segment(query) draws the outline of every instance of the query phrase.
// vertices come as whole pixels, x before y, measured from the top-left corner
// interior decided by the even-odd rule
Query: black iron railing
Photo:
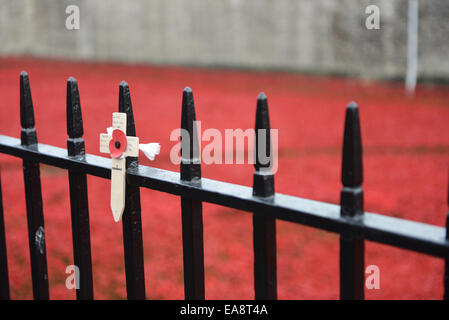
[[[449,221],[446,228],[365,212],[363,206],[363,189],[362,148],[358,108],[353,102],[347,108],[343,148],[341,205],[337,205],[295,197],[274,192],[274,176],[267,165],[256,161],[253,188],[202,178],[199,157],[195,151],[186,156],[181,149],[181,164],[180,173],[139,165],[137,158],[127,158],[127,178],[125,211],[122,218],[124,243],[126,282],[128,299],[145,299],[144,267],[140,199],[140,186],[180,196],[181,203],[185,299],[205,299],[202,210],[202,201],[253,213],[254,273],[255,299],[277,299],[275,223],[277,219],[305,225],[340,234],[340,298],[345,299],[364,299],[364,240],[369,240],[438,257],[445,259],[444,298],[449,300]],[[36,131],[34,127],[34,114],[28,75],[22,71],[20,78],[21,139],[0,135],[0,152],[23,159],[33,290],[34,299],[49,299],[49,293],[45,245],[45,234],[39,165],[41,163],[68,170],[70,191],[74,262],[79,267],[80,287],[77,291],[77,299],[93,299],[93,288],[86,174],[111,179],[111,159],[85,154],[80,102],[76,79],[69,78],[67,84],[67,128],[68,136],[67,149],[37,143]],[[9,300],[9,287],[1,190],[0,186],[0,298]],[[183,93],[181,127],[189,132],[192,146],[195,114],[192,90],[186,88]],[[127,136],[135,136],[136,133],[128,84],[122,82],[119,87],[119,111],[127,113]],[[270,130],[266,95],[260,94],[257,102],[256,129]]]

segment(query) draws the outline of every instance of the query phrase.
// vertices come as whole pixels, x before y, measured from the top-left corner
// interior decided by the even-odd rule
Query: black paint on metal
[[[181,180],[186,181],[193,181],[201,178],[201,168],[199,156],[200,151],[198,142],[196,120],[192,90],[188,87],[186,87],[183,92],[182,103],[181,124],[181,128],[186,133],[188,133],[188,137],[183,137],[183,133],[181,136]]]
[[[258,300],[277,299],[277,275],[276,252],[276,222],[275,218],[262,215],[255,212],[253,216],[253,238],[254,260],[254,277],[255,299]],[[264,199],[268,201],[272,200],[274,196],[274,176],[270,168],[272,160],[270,127],[267,98],[264,93],[260,93],[257,100],[255,131],[255,168],[253,184],[253,195]],[[264,164],[259,160],[260,147],[265,148],[265,156],[271,160]],[[265,141],[259,143],[260,135],[258,134],[259,130],[265,130]]]
[[[363,216],[363,191],[362,187],[363,177],[362,154],[362,148],[358,106],[352,102],[347,106],[344,135],[342,169],[342,178],[343,188],[341,192],[341,215],[343,218],[357,220]],[[350,230],[341,233],[340,240],[340,299],[364,299],[364,239]]]
[[[185,290],[185,299],[190,300],[205,300],[204,265],[203,232],[202,202],[185,196],[181,196],[182,233],[183,243],[184,286]],[[194,132],[197,129],[195,125],[196,117],[192,90],[188,86],[183,90],[181,124],[181,128],[187,132],[188,136],[183,137],[181,141],[181,153],[180,176],[181,181],[187,183],[201,185],[201,167],[199,157],[198,141],[193,140],[198,138]],[[185,148],[188,145],[188,154]]]
[[[88,201],[87,188],[87,177],[85,173],[68,170],[70,198],[73,247],[74,263],[79,269],[79,288],[76,289],[76,295],[78,300],[89,300],[93,299],[93,291],[92,268]],[[69,137],[67,143],[68,157],[83,160],[85,155],[85,149],[83,135],[83,126],[81,108],[77,82],[74,78],[70,77],[67,82],[67,132]]]
[[[374,213],[365,212],[361,220],[349,219],[340,216],[340,206],[328,203],[277,193],[272,201],[262,198],[253,196],[253,188],[204,178],[201,178],[201,185],[180,181],[180,173],[141,165],[136,168],[127,169],[127,183],[132,185],[151,189],[179,196],[185,195],[195,199],[227,207],[273,217],[280,220],[296,223],[336,233],[351,231],[363,237],[364,239],[434,256],[444,258],[449,251],[449,243],[446,239],[446,228],[442,227]],[[110,180],[111,172],[111,160],[104,157],[86,154],[86,158],[82,160],[69,158],[65,149],[39,143],[39,150],[31,149],[20,145],[20,139],[0,135],[0,152],[25,159],[30,159],[42,163],[64,169],[70,169]]]
[[[34,159],[23,159],[23,167],[27,215],[28,233],[33,289],[33,294],[35,299],[44,300],[49,299],[49,294],[45,240],[45,234],[41,187],[39,162]],[[36,131],[34,127],[35,121],[29,79],[27,73],[23,71],[20,76],[20,105],[21,123],[22,127],[21,132],[21,144],[24,148],[38,152],[37,137]]]
[[[143,248],[142,229],[141,214],[140,191],[140,186],[132,185],[127,181],[126,185],[125,200],[125,208],[122,218],[125,264],[126,281],[127,287],[127,298],[130,300],[145,300],[145,282],[144,265]],[[127,83],[122,81],[119,86],[119,112],[127,113],[127,136],[136,136],[136,132],[129,87]],[[138,157],[126,157],[126,169],[138,167]]]
[[[363,240],[369,240],[442,258],[446,260],[444,287],[444,298],[449,300],[449,212],[446,228],[363,211],[362,168],[362,149],[357,105],[351,104],[347,110],[343,152],[341,206],[332,204],[275,193],[273,176],[269,169],[271,164],[256,162],[253,188],[202,178],[199,157],[195,153],[183,154],[180,173],[139,165],[136,158],[127,158],[127,181],[126,202],[123,225],[127,289],[128,299],[145,299],[142,232],[139,188],[143,187],[180,196],[183,216],[183,239],[186,295],[187,299],[204,299],[204,265],[202,231],[202,201],[254,213],[255,221],[265,221],[254,225],[255,256],[264,257],[255,259],[255,280],[256,297],[276,298],[275,293],[275,230],[272,226],[267,228],[267,219],[278,219],[339,233],[341,237],[341,298],[346,299],[363,299]],[[74,79],[69,79],[67,120],[69,137],[67,149],[37,143],[33,108],[28,77],[23,71],[20,78],[21,139],[0,135],[0,152],[21,158],[23,162],[34,299],[48,299],[48,283],[39,163],[69,170],[69,175],[83,176],[88,175],[111,179],[111,159],[85,154],[79,97]],[[70,181],[72,213],[84,212],[88,218],[87,198],[87,188],[83,179]],[[135,135],[135,128],[128,85],[124,81],[120,85],[119,111],[128,113],[128,136]],[[191,91],[187,87],[184,93],[181,127],[192,133],[196,129],[192,123],[195,118]],[[256,116],[256,128],[269,128],[268,109],[263,106],[267,98],[261,95],[258,102],[261,106]],[[84,220],[84,226],[76,227],[82,239],[88,239],[88,223]],[[195,139],[188,139],[190,150],[194,151]],[[268,262],[267,266],[256,267],[258,260]],[[78,208],[74,203],[73,197],[78,199]],[[77,241],[74,236],[74,245],[84,240]],[[6,257],[6,249],[0,248]],[[267,150],[272,150],[268,141]]]
[[[444,298],[445,300],[449,300],[449,252],[448,252],[445,258],[445,266],[444,285]],[[449,243],[449,210],[448,211],[446,218],[446,239]],[[447,201],[448,209],[449,207],[449,184],[448,186],[448,194]]]
[[[10,293],[9,280],[7,259],[7,255],[6,240],[4,220],[3,203],[2,197],[1,178],[0,174],[0,300],[10,300]]]
[[[34,146],[37,142],[37,136],[35,128],[34,129],[35,124],[34,113],[30,86],[28,74],[23,70],[20,75],[20,108],[21,132],[21,139],[22,145],[29,146]]]

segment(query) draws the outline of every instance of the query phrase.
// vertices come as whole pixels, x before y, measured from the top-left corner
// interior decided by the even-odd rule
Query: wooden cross
[[[112,132],[104,133],[100,134],[100,153],[110,153],[112,159],[111,182],[111,207],[114,219],[116,222],[120,221],[124,210],[125,204],[126,168],[126,156],[137,157],[139,152],[139,138],[137,137],[126,136],[126,131],[127,117],[126,113],[114,112],[112,122]]]

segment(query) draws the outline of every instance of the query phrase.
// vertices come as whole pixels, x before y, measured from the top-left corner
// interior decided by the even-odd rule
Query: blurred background
[[[449,116],[449,4],[444,0],[257,0],[189,1],[137,0],[126,2],[115,0],[14,0],[0,0],[0,134],[19,137],[19,72],[24,69],[29,73],[39,142],[66,148],[65,99],[67,77],[74,76],[79,84],[87,152],[99,155],[98,136],[110,125],[112,112],[118,110],[118,84],[123,80],[129,82],[138,136],[145,142],[161,142],[161,153],[153,163],[141,157],[142,164],[175,171],[180,169],[170,162],[169,153],[175,142],[169,140],[171,131],[179,127],[182,89],[186,86],[193,87],[197,117],[203,128],[245,129],[254,127],[257,94],[263,90],[268,96],[271,126],[279,130],[279,169],[276,175],[276,191],[333,203],[339,203],[341,154],[345,106],[353,99],[359,104],[364,148],[364,185],[366,211],[444,226],[447,210],[449,135],[447,128]],[[339,299],[338,239],[337,235],[278,221],[277,228],[279,299]],[[252,219],[250,214],[204,203],[206,299],[253,299]],[[183,282],[180,200],[172,195],[141,189],[147,299],[183,299]],[[366,265],[374,264],[380,267],[381,289],[365,291],[367,299],[440,299],[443,292],[443,261],[423,255],[366,242]],[[121,299],[126,298],[121,224],[114,224],[109,208],[109,181],[88,177],[95,298]],[[66,266],[73,263],[68,184],[66,171],[42,165],[41,170],[51,299],[74,299],[75,293],[65,288]],[[0,154],[8,256],[12,299],[32,299],[22,166],[18,159]],[[251,186],[253,165],[203,165],[203,177]],[[79,10],[79,28],[72,28],[74,11],[66,9],[74,4]],[[373,27],[378,12],[378,27]]]
[[[232,0],[220,1],[188,0],[169,1],[153,0],[135,0],[125,4],[118,0],[103,1],[73,0],[56,1],[52,0],[22,0],[10,1],[2,0],[0,17],[1,54],[30,54],[34,56],[82,60],[138,62],[161,64],[176,64],[202,66],[305,71],[314,73],[355,75],[359,77],[392,78],[404,78],[407,62],[408,0],[292,0],[276,1],[268,0],[254,1]],[[445,0],[420,0],[419,5],[419,75],[423,78],[444,78],[448,77],[449,29],[449,6]],[[64,27],[67,16],[65,10],[68,5],[77,5],[80,11],[80,30],[70,32]],[[366,8],[371,5],[379,7],[380,29],[367,29],[365,25],[367,17]]]

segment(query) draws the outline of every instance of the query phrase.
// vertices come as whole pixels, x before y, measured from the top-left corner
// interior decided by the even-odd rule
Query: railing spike
[[[272,158],[271,142],[270,127],[268,107],[267,96],[262,92],[258,95],[257,102],[256,116],[255,131],[255,166],[256,170],[260,170],[260,168],[269,168],[272,164],[273,159]],[[265,163],[261,162],[259,151],[262,146],[265,148],[265,154],[262,156],[270,159]],[[260,142],[261,137],[265,140],[265,146],[260,145],[264,141]]]
[[[183,158],[191,160],[198,157],[194,153],[193,147],[194,125],[194,121],[196,121],[195,109],[194,104],[193,93],[190,87],[186,87],[183,91],[182,104],[181,124],[181,128],[185,130],[189,133],[190,139],[189,143],[190,145],[189,154],[183,154]]]
[[[362,183],[363,179],[362,156],[362,149],[358,107],[353,101],[347,106],[344,135],[342,162],[342,178],[343,188],[341,192],[340,209],[340,215],[343,217],[348,217],[362,220],[364,212]],[[364,299],[364,240],[358,235],[348,230],[348,232],[341,232],[340,239],[340,299]]]
[[[261,212],[255,211],[253,217],[253,238],[254,260],[254,279],[255,299],[277,299],[277,283],[276,240],[276,220],[271,217],[264,216]],[[253,177],[253,195],[259,197],[270,199],[274,196],[274,175],[271,169],[271,165],[273,160],[271,146],[271,136],[267,98],[263,92],[258,95],[257,102],[255,129],[255,171]]]
[[[199,179],[201,178],[200,154],[197,132],[195,109],[192,89],[190,87],[186,87],[183,91],[182,103],[181,128],[188,133],[188,137],[184,137],[189,141],[184,141],[181,135],[181,180],[185,180],[189,181],[193,179]]]
[[[204,274],[203,222],[202,219],[202,202],[181,195],[182,236],[183,238],[183,256],[184,278],[185,299],[192,300],[203,300],[205,297]],[[190,181],[194,183],[201,183],[201,166],[199,158],[199,147],[198,143],[195,111],[192,88],[186,87],[183,91],[181,121],[181,152],[180,179],[186,181]]]
[[[70,77],[67,81],[67,132],[70,138],[77,138],[82,137],[83,133],[83,126],[82,117],[78,87],[76,78]]]
[[[66,113],[67,121],[67,131],[69,138],[67,142],[68,154],[70,156],[83,156],[85,153],[85,146],[83,138],[82,140],[83,132],[83,125],[81,108],[78,87],[76,79],[70,77],[67,81]]]
[[[31,93],[29,79],[28,75],[26,71],[22,71],[20,75],[20,99],[21,121],[21,126],[24,128],[33,128],[35,124],[33,106]]]
[[[93,299],[93,287],[90,236],[89,215],[86,173],[68,169],[70,197],[71,215],[74,263],[79,269],[79,286],[76,291],[77,299],[83,300],[88,299]],[[70,77],[67,81],[66,111],[68,140],[67,141],[67,149],[69,157],[78,157],[83,158],[85,155],[85,146],[83,136],[83,125],[79,93],[76,79]]]
[[[22,129],[21,132],[21,144],[27,146],[37,144],[37,136],[35,128],[34,129],[35,123],[33,105],[30,86],[29,79],[27,72],[22,71],[20,75],[20,116]]]
[[[23,170],[27,213],[28,235],[33,288],[33,295],[35,299],[48,299],[49,295],[46,253],[44,222],[39,162],[33,159],[23,159]],[[20,101],[21,135],[21,145],[26,146],[30,149],[37,150],[37,135],[34,127],[35,123],[32,99],[28,74],[23,70],[20,75]]]
[[[129,86],[127,82],[123,81],[122,81],[119,86],[119,112],[126,113],[127,115],[127,130],[126,135],[129,136],[136,136],[135,122],[134,119],[131,99]]]
[[[345,187],[353,187],[360,186],[363,181],[362,150],[361,138],[358,107],[356,103],[352,102],[347,106],[346,113],[346,118],[344,134],[343,156],[342,167],[342,182]]]

